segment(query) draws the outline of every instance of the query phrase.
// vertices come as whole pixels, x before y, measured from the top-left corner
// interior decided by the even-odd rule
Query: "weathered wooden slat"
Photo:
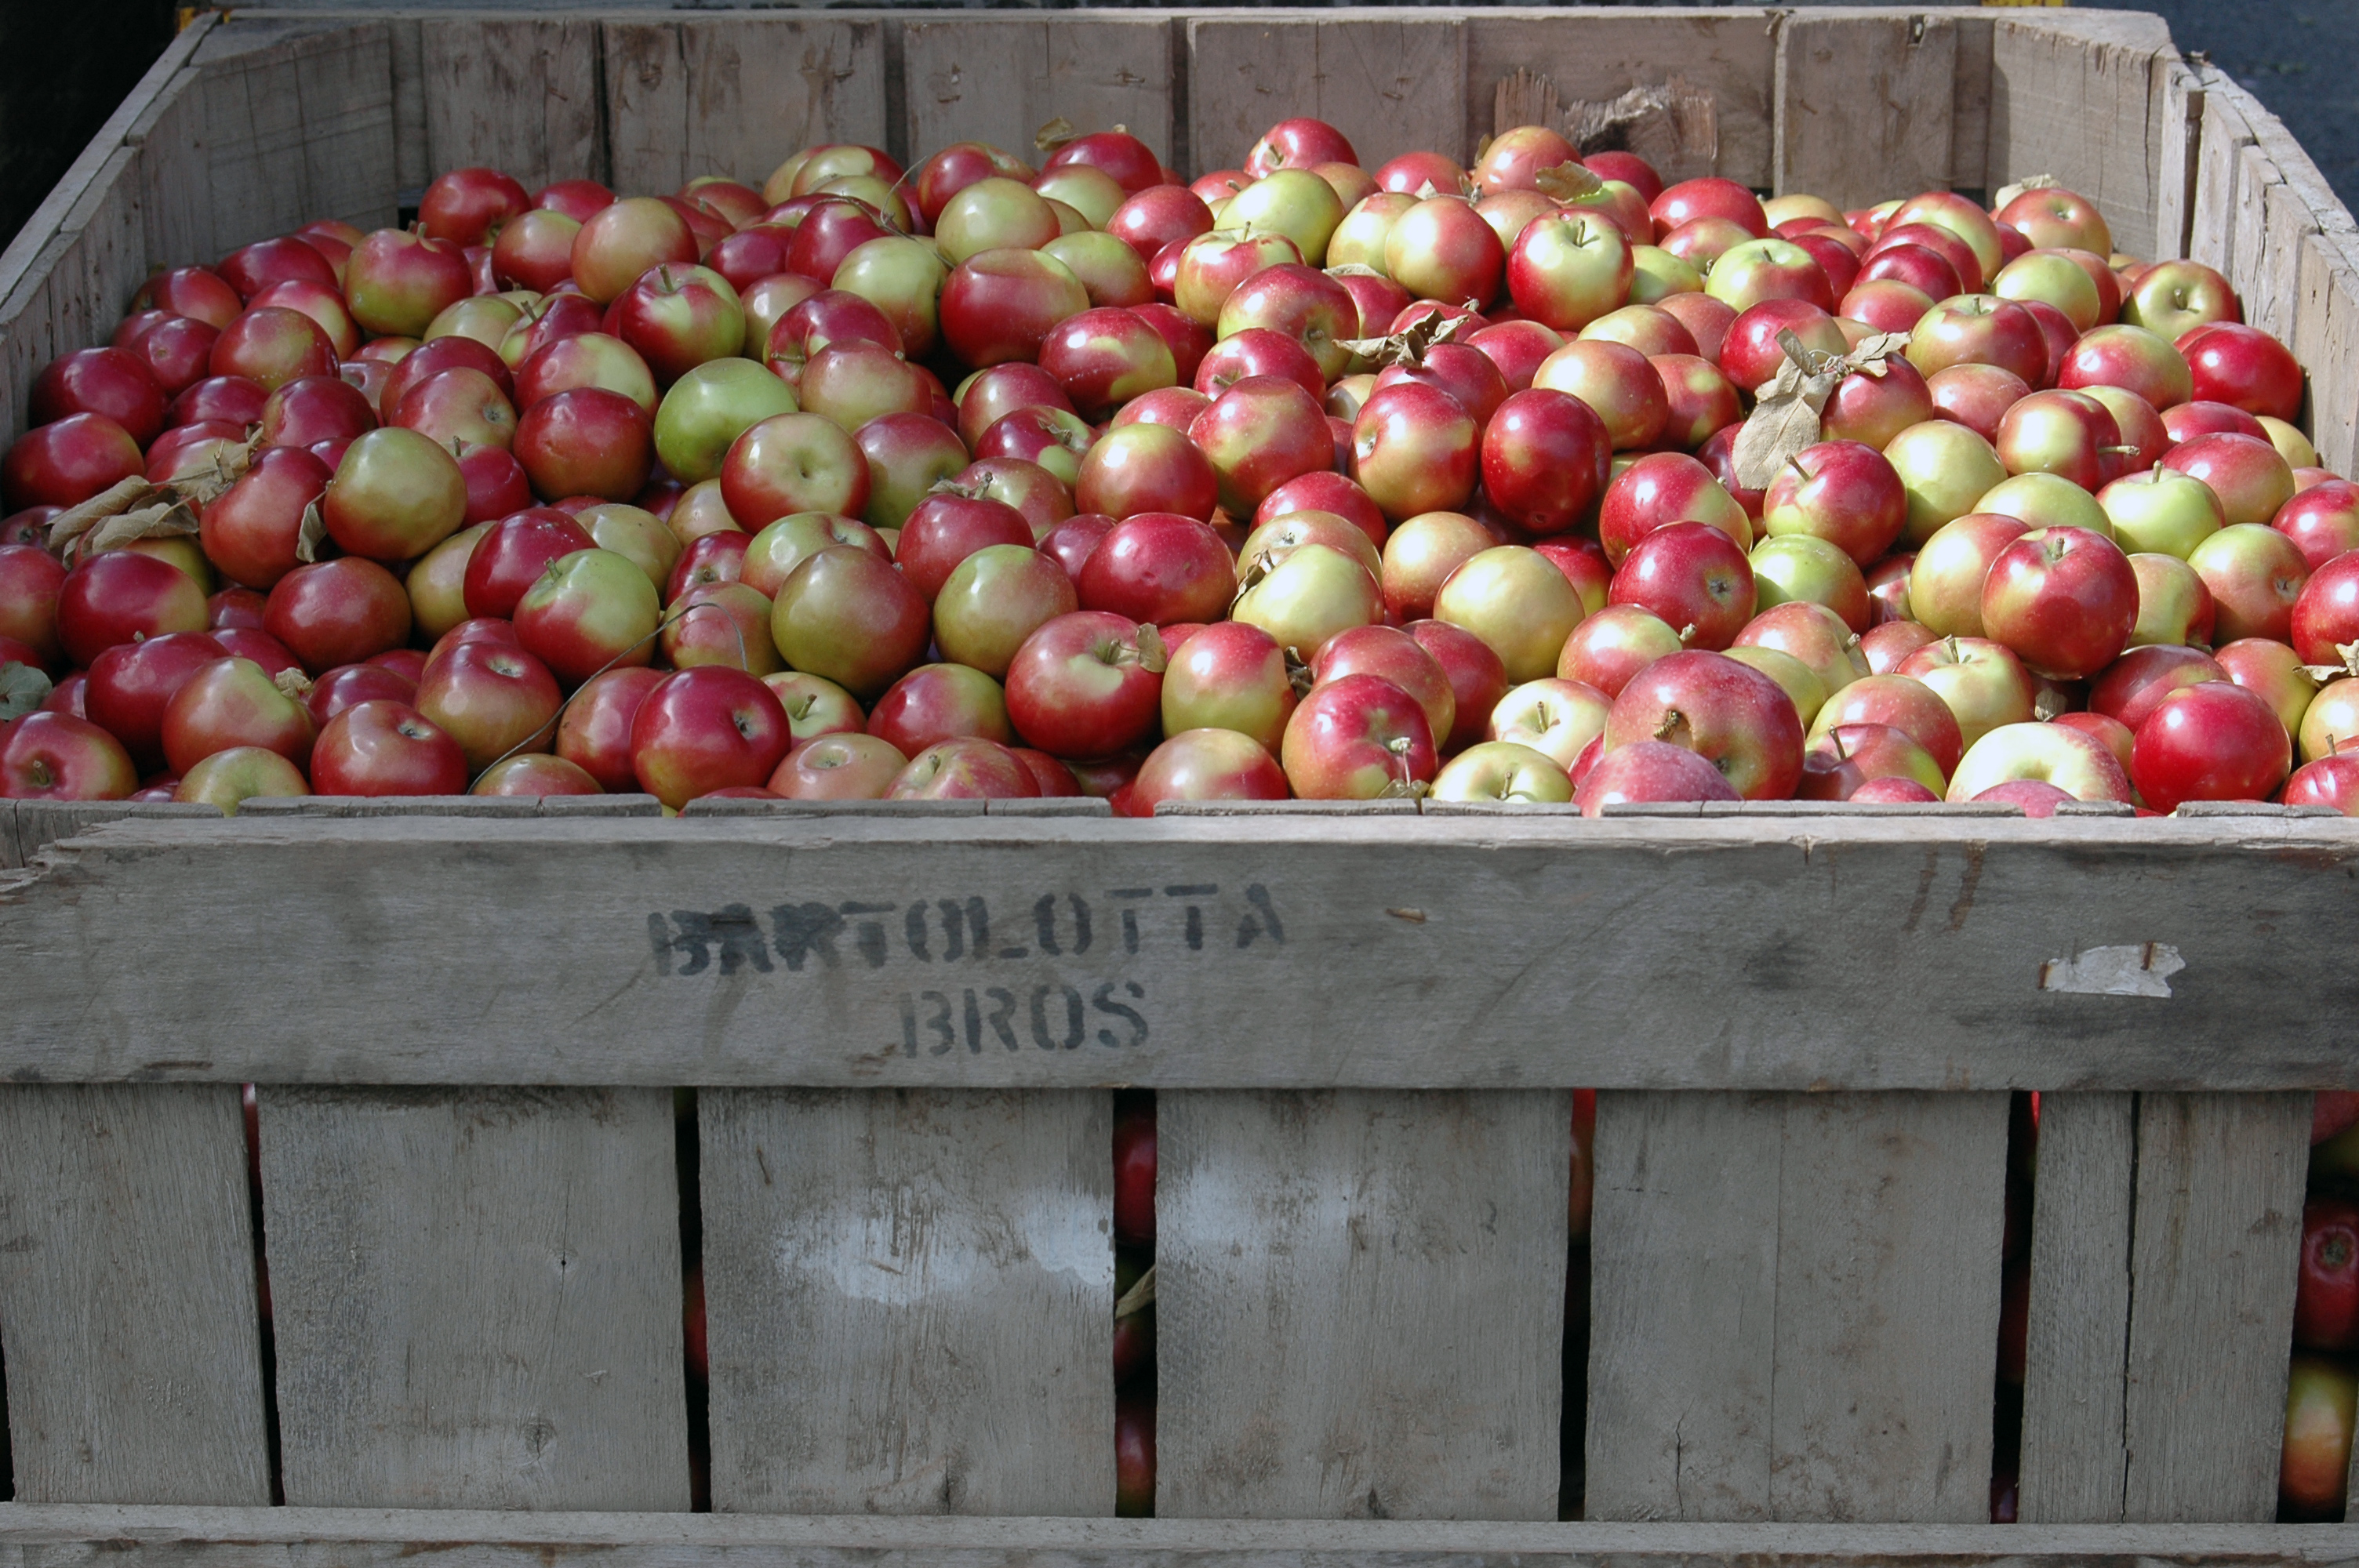
[[[2131,1520],[2267,1521],[2276,1515],[2286,1378],[2299,1246],[2311,1096],[2295,1095],[2142,1094],[2137,1117],[2137,1186],[2131,1251],[2133,1279],[2124,1425],[2127,1459],[2123,1517]]]
[[[1372,170],[1398,154],[1416,149],[1438,150],[1462,160],[1473,156],[1467,142],[1465,25],[1457,15],[1421,16],[1412,9],[1332,19],[1311,13],[1260,13],[1236,18],[1198,15],[1188,19],[1190,156],[1199,172],[1240,168],[1256,140],[1279,119],[1308,114],[1327,120],[1349,137],[1364,166]]]
[[[608,178],[609,168],[602,125],[599,22],[586,16],[494,16],[429,17],[423,22],[420,47],[426,178],[462,166],[486,165],[507,171],[530,189],[556,180],[575,178]],[[391,146],[394,128],[389,117],[385,137]]]
[[[1174,158],[1173,117],[1177,87],[1171,25],[1164,16],[1125,16],[1114,12],[1074,20],[1062,15],[1001,12],[958,18],[908,21],[901,28],[909,146],[929,150],[967,139],[998,146],[1037,165],[1041,160],[1032,140],[1038,126],[1060,115],[1085,133],[1124,125],[1168,163]]]
[[[1600,1518],[1968,1520],[1986,1518],[2006,1107],[2003,1094],[1804,1096],[1603,1095],[1599,1102],[1586,1508]]]
[[[2154,59],[2170,42],[2160,18],[2126,13],[2052,13],[2003,16],[1995,22],[1990,126],[1985,182],[1992,189],[2032,175],[2049,174],[2100,205],[2118,249],[2140,255],[2152,254],[2156,232],[2156,162],[2149,144]]]
[[[1957,71],[1958,38],[1954,23],[1947,16],[1823,12],[1790,15],[1777,29],[1774,183],[1777,190],[1816,193],[1846,209],[1947,187],[1954,163],[1952,89]]]
[[[1784,1128],[1783,1097],[1688,1093],[1603,1094],[1599,1096],[1591,1240],[1592,1300],[1584,1512],[1595,1519],[1758,1520],[1769,1515],[1779,1194]]]
[[[2122,1519],[2124,1379],[2131,1297],[2130,1246],[2135,1196],[2136,1097],[2128,1094],[2050,1094],[2042,1096],[2032,1233],[2026,1379],[2019,1477],[2019,1518],[2036,1524],[2114,1522]]]
[[[1408,1095],[1350,1092],[1163,1095],[1158,1101],[1157,1321],[1158,1348],[1157,1512],[1163,1517],[1555,1519],[1558,1498],[1570,1096],[1562,1093]]]
[[[886,138],[883,21],[818,15],[769,14],[610,19],[603,24],[605,103],[614,184],[630,192],[670,192],[698,175],[719,174],[759,187],[774,167],[801,146],[836,141],[882,146]]]
[[[189,233],[198,255],[173,259],[211,261],[236,247],[321,219],[339,219],[367,228],[391,222],[396,181],[391,49],[386,23],[371,21],[299,34],[259,49],[247,49],[238,23],[217,27],[200,49],[207,177],[202,217],[191,211]]]
[[[2205,91],[2201,78],[2180,59],[2159,53],[2157,58],[2156,197],[2155,259],[2171,259],[2186,255],[2190,234]]]
[[[2311,433],[2322,464],[2345,476],[2359,469],[2359,245],[2350,234],[2321,232],[2308,238],[2299,269],[2302,302],[2297,308],[2297,352],[2310,377]]]
[[[125,820],[165,820],[184,819],[217,822],[223,819],[218,808],[192,803],[26,800],[10,803],[16,826],[16,864],[22,865],[38,850],[61,838],[71,837],[103,824]]]
[[[1949,17],[1956,34],[1956,75],[1952,93],[1952,163],[1948,183],[1955,189],[1988,189],[1986,172],[1990,127],[1990,102],[1994,51],[1994,24],[1988,14],[1965,10]]]
[[[685,1509],[690,1501],[681,1344],[681,1265],[670,1095],[646,1089],[309,1090],[264,1087],[260,1095],[263,1185],[273,1300],[284,1493],[290,1504],[340,1507]]]
[[[1516,1564],[1629,1564],[1636,1568],[1752,1568],[1769,1561],[1807,1568],[1882,1568],[1910,1557],[1971,1568],[2029,1563],[2063,1568],[2147,1568],[2158,1560],[2190,1568],[2331,1567],[2359,1561],[2359,1526],[2109,1526],[1531,1523],[1389,1520],[1000,1519],[731,1515],[529,1514],[475,1511],[421,1513],[301,1509],[180,1509],[31,1506],[0,1510],[0,1553],[21,1552],[27,1567],[102,1561],[134,1568],[293,1568],[321,1561],[392,1568],[430,1553],[492,1568],[538,1568],[553,1559],[617,1568],[748,1568],[786,1559],[815,1568],[871,1568],[881,1560],[912,1568],[1017,1568],[1044,1562],[1120,1563],[1148,1568],[1334,1568],[1353,1563],[1396,1568],[1509,1568]]]
[[[1284,818],[459,821],[116,823],[60,844],[0,892],[0,1075],[58,1082],[155,1076],[240,1082],[488,1082],[804,1087],[1084,1087],[1126,1081],[1170,1087],[2267,1088],[2359,1086],[2340,1020],[2359,1010],[2359,976],[2339,958],[2354,935],[2359,828],[2344,818],[1512,820]],[[999,984],[1021,999],[1016,1051],[963,1025],[963,996]],[[334,972],[339,983],[303,1011],[282,1006],[286,972]],[[189,1067],[189,1017],[208,1020],[207,1068]],[[269,944],[220,944],[223,927],[269,931]]]
[[[2233,273],[2238,239],[2234,228],[2237,201],[2236,185],[2244,148],[2252,144],[2252,135],[2229,95],[2218,90],[2224,81],[2212,72],[2207,76],[2197,154],[2194,196],[2188,250],[2190,257],[2227,275]]]
[[[0,1352],[8,1361],[8,1432],[18,1502],[268,1503],[270,1499],[252,1228],[238,1090],[231,1086],[0,1087]]]
[[[2283,173],[2256,142],[2239,148],[2233,223],[2236,235],[2232,251],[2229,281],[2236,290],[2246,321],[2276,336],[2285,332],[2289,322],[2289,302],[2281,298],[2276,287],[2276,270],[2271,264],[2267,208],[2271,191],[2283,185]]]
[[[1561,105],[1609,103],[1634,89],[1663,89],[1674,79],[1711,98],[1713,107],[1711,135],[1685,143],[1670,135],[1633,147],[1649,157],[1668,180],[1716,173],[1757,187],[1772,181],[1775,30],[1770,11],[1748,7],[1704,10],[1586,10],[1577,13],[1473,11],[1465,20],[1467,147],[1494,130],[1496,85],[1523,70],[1548,80]]]
[[[703,1260],[712,1372],[712,1485],[715,1507],[731,1511],[1110,1516],[1114,1508],[1111,1097],[1104,1093],[750,1092],[701,1096]]]

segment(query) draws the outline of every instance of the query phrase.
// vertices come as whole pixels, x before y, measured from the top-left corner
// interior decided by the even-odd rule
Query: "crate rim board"
[[[884,1561],[908,1568],[982,1568],[1030,1563],[1285,1564],[1285,1568],[1336,1568],[1352,1562],[1414,1568],[1450,1563],[1619,1563],[1639,1568],[1781,1562],[1833,1568],[1869,1568],[1898,1558],[1934,1559],[1959,1565],[2016,1563],[2075,1568],[2170,1563],[2187,1568],[2283,1563],[2336,1566],[2359,1561],[2359,1525],[1923,1525],[1151,1519],[735,1515],[0,1504],[0,1563],[25,1568],[50,1560],[45,1549],[92,1546],[133,1568],[184,1562],[201,1568],[270,1563],[336,1550],[342,1563],[382,1563],[458,1548],[484,1568],[599,1558],[638,1568],[730,1568],[791,1552],[796,1562],[831,1568]]]
[[[0,970],[16,1004],[0,1016],[0,1080],[1029,1087],[1583,1087],[1765,1089],[2298,1089],[2359,1087],[2344,1020],[2359,1008],[2345,963],[2359,825],[2342,818],[2051,819],[1439,817],[1415,824],[1347,815],[1278,818],[269,819],[121,821],[62,840],[0,879]],[[339,976],[313,1015],[288,1016],[272,987],[288,968]],[[400,1038],[318,1023],[403,1017]],[[214,940],[221,920],[268,937],[248,947]]]

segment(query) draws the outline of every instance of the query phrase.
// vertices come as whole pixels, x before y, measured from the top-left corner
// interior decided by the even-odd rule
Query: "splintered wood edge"
[[[909,1568],[1015,1568],[1049,1553],[1119,1553],[1133,1561],[1197,1559],[1296,1565],[1347,1559],[1419,1564],[1489,1560],[1738,1564],[1775,1558],[1799,1567],[1877,1568],[1897,1559],[1940,1558],[1946,1566],[2053,1562],[2060,1568],[2164,1560],[2180,1567],[2359,1563],[2359,1526],[1640,1524],[1319,1520],[1296,1521],[583,1513],[0,1504],[0,1552],[87,1544],[130,1568],[165,1568],[171,1563],[251,1563],[258,1547],[332,1547],[345,1563],[386,1563],[470,1541],[470,1561],[529,1568],[562,1552],[591,1551],[667,1568],[718,1568],[749,1552],[794,1552],[799,1563],[853,1568],[885,1552]]]

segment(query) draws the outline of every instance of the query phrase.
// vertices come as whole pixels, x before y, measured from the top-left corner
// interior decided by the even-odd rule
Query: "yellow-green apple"
[[[277,752],[259,746],[239,746],[218,752],[200,761],[180,778],[170,797],[175,801],[213,806],[228,816],[234,816],[242,801],[257,796],[286,797],[307,795],[312,792],[300,769]]]
[[[1489,529],[1473,518],[1458,512],[1436,511],[1410,517],[1392,531],[1384,543],[1380,578],[1386,611],[1395,621],[1404,623],[1428,615],[1441,584],[1465,559],[1501,542]]]
[[[2224,521],[2230,524],[2268,524],[2295,492],[2290,466],[2267,440],[2232,432],[2210,432],[2182,440],[2161,460],[2168,468],[2203,481],[2221,502]]]
[[[2210,644],[2215,622],[2215,611],[2208,589],[2190,566],[2175,556],[2138,553],[2128,557],[2137,581],[2139,609],[2130,639],[2130,646],[2156,643]]]
[[[1447,801],[1488,801],[1555,804],[1570,803],[1573,792],[1565,769],[1553,759],[1527,746],[1506,741],[1488,741],[1469,748],[1442,767],[1432,783],[1431,798]]]
[[[2112,481],[2097,492],[2097,501],[2112,524],[2116,542],[2129,551],[2172,556],[2185,561],[2203,540],[2220,530],[2225,522],[2217,498],[2204,482],[2174,470],[2158,466]]]
[[[937,389],[928,372],[883,345],[858,340],[835,343],[811,355],[796,384],[797,400],[803,411],[828,418],[845,431],[854,430],[873,419],[894,414],[929,414]]]
[[[2033,528],[2066,526],[2082,529],[2110,540],[2113,534],[2109,519],[2086,489],[2058,475],[2034,471],[2007,478],[1985,492],[1975,503],[1975,511],[2016,516]]]
[[[2195,328],[2242,319],[2235,294],[2224,277],[2210,266],[2190,260],[2167,260],[2147,268],[2127,290],[2121,308],[2122,321],[2145,328],[2173,342]]]
[[[1375,579],[1356,556],[1331,544],[1306,542],[1287,548],[1264,550],[1246,555],[1246,583],[1231,610],[1232,619],[1265,630],[1281,647],[1292,649],[1304,661],[1332,635],[1353,627],[1375,623],[1383,618],[1383,600]],[[1299,524],[1306,514],[1297,514],[1270,526],[1282,528]]]
[[[1671,353],[1696,354],[1699,349],[1692,333],[1677,317],[1657,305],[1639,303],[1622,306],[1594,319],[1580,328],[1577,336],[1626,343],[1651,357]]]
[[[2103,322],[2106,314],[2097,284],[2077,261],[2059,250],[2034,250],[2008,261],[1989,282],[1989,292],[2000,297],[2020,302],[2038,301],[2060,310],[2078,333],[2085,333]]]
[[[2294,611],[2310,575],[2309,565],[2291,540],[2276,530],[2252,523],[2234,522],[2201,541],[2186,557],[2211,593],[2215,610],[2214,634],[2221,643],[2256,637],[2291,643]]]
[[[1305,263],[1323,265],[1331,238],[1345,215],[1343,204],[1335,189],[1323,178],[1307,168],[1291,168],[1268,172],[1241,190],[1223,208],[1218,219],[1224,227],[1250,232],[1278,234],[1292,243]]]
[[[1951,708],[1965,747],[2002,724],[2031,721],[2036,716],[2037,681],[2009,647],[1984,638],[1950,637],[1927,644],[1902,661],[1897,673],[1929,687]],[[1940,757],[1941,753],[1921,736],[1918,738]]]
[[[1266,632],[1242,622],[1212,624],[1190,638],[1172,653],[1158,698],[1162,726],[1168,734],[1205,728],[1225,729],[1248,736],[1266,749],[1277,748],[1298,701],[1282,647]]]
[[[1554,676],[1566,640],[1583,618],[1584,609],[1577,590],[1551,561],[1528,547],[1504,545],[1479,552],[1461,564],[1443,583],[1434,600],[1432,618],[1465,628],[1483,639],[1500,656],[1507,679],[1516,684]]]
[[[1783,690],[1793,706],[1799,721],[1807,727],[1825,702],[1829,693],[1811,669],[1791,655],[1767,647],[1732,647],[1726,650],[1728,656],[1770,677]]]
[[[1970,748],[1951,778],[1945,798],[1957,802],[1986,798],[1985,792],[2002,784],[2026,781],[2051,784],[2077,801],[2129,801],[2130,782],[2112,751],[2102,741],[2073,727],[2038,722],[2021,722],[1999,726],[1982,736]]]
[[[609,665],[650,664],[662,613],[655,587],[643,571],[627,557],[612,551],[593,548],[571,553],[551,562],[515,607],[514,618],[519,643],[566,685],[576,685]]]
[[[1748,556],[1755,580],[1756,611],[1792,601],[1817,603],[1832,610],[1856,633],[1867,629],[1871,604],[1860,568],[1842,549],[1827,540],[1801,533],[1764,539]]]
[[[1004,676],[1024,640],[1041,624],[1081,607],[1073,581],[1057,561],[1027,545],[994,544],[975,551],[959,562],[945,578],[932,603],[934,638],[943,656],[995,676]]]
[[[1707,277],[1707,292],[1741,312],[1767,299],[1804,299],[1831,313],[1836,301],[1826,273],[1812,254],[1786,238],[1767,237],[1745,240],[1718,255]]]
[[[1554,676],[1521,683],[1504,694],[1484,721],[1483,738],[1486,742],[1513,743],[1534,751],[1548,758],[1560,771],[1569,772],[1582,752],[1603,732],[1614,700],[1606,694],[1580,681]]]
[[[685,484],[720,476],[733,444],[750,428],[767,418],[798,411],[797,399],[783,381],[753,361],[731,357],[713,360],[689,369],[663,395],[653,422],[654,448],[668,471]]]
[[[1859,635],[1829,606],[1803,600],[1792,600],[1763,609],[1738,633],[1731,649],[1749,646],[1774,649],[1796,659],[1816,675],[1828,696],[1871,673]]]
[[[353,319],[372,336],[423,337],[429,325],[443,309],[473,292],[467,259],[459,245],[421,233],[386,228],[366,235],[347,258],[342,287]]]
[[[1593,213],[1568,212],[1533,218],[1512,238],[1506,261],[1506,287],[1517,308],[1527,317],[1557,330],[1579,330],[1623,306],[1628,298],[1634,265],[1630,244],[1619,227]]]
[[[460,528],[466,508],[465,480],[450,450],[412,429],[388,427],[367,432],[351,444],[320,498],[321,518],[330,537],[348,552],[379,560],[402,562],[423,555]]]
[[[929,415],[891,414],[871,421],[854,432],[854,439],[868,464],[871,485],[864,519],[871,527],[898,527],[938,482],[951,478],[965,468],[971,456],[957,433]]]
[[[922,659],[929,641],[930,618],[927,601],[897,568],[863,548],[840,546],[817,551],[797,566],[776,595],[770,628],[775,645],[789,667],[828,677],[858,697],[874,697]]]

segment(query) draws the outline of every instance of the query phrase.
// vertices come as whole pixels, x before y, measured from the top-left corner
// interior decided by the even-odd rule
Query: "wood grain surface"
[[[1163,1094],[1157,1104],[1158,1516],[1202,1518],[1553,1519],[1557,1516],[1571,1103],[1565,1093],[1393,1094],[1350,1092]]]
[[[2337,957],[2354,935],[2359,828],[2343,818],[1964,819],[1178,818],[1154,821],[988,817],[958,819],[120,822],[61,842],[0,887],[0,1073],[51,1082],[153,1076],[219,1081],[990,1087],[1153,1084],[1169,1087],[2286,1088],[2359,1085],[2339,1021],[2359,1007],[2359,977]],[[281,1005],[286,972],[335,972],[340,986],[308,1011]],[[270,932],[268,945],[223,946],[222,925]],[[2112,993],[2093,975],[2169,970]]]
[[[909,1091],[725,1092],[700,1097],[704,1273],[712,1371],[712,1422],[714,1506],[732,1512],[1111,1516],[1114,1509],[1111,1098],[1103,1091],[975,1094]]]
[[[690,1502],[682,1361],[681,1267],[671,1096],[647,1089],[316,1090],[264,1087],[260,1095],[263,1193],[276,1323],[277,1401],[285,1496],[294,1505],[684,1510]]]

